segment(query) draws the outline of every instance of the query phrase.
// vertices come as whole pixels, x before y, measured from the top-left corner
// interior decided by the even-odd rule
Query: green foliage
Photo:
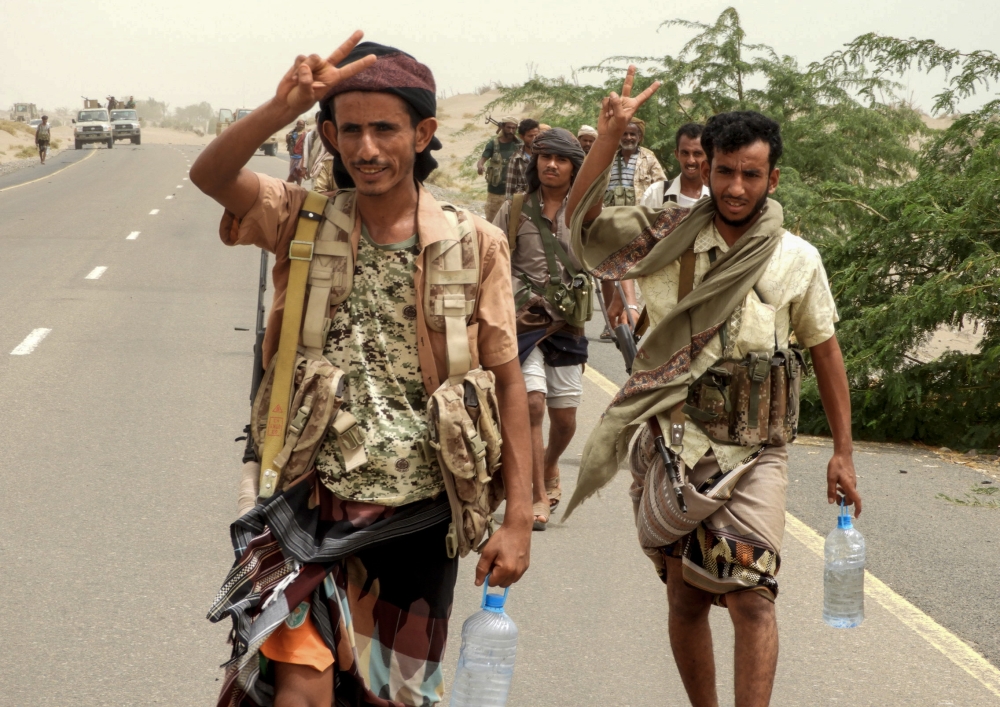
[[[648,125],[644,144],[654,150],[670,175],[679,169],[673,159],[674,131],[686,121],[703,122],[717,112],[752,108],[780,121],[785,145],[777,198],[784,206],[787,227],[814,243],[823,255],[841,317],[838,331],[852,392],[855,435],[873,439],[916,439],[950,446],[986,448],[1000,443],[1000,259],[1000,100],[959,118],[945,131],[928,131],[917,113],[898,96],[898,78],[904,71],[943,71],[947,82],[935,99],[935,111],[954,112],[960,102],[1000,79],[1000,58],[985,50],[964,54],[927,40],[901,40],[867,33],[819,62],[805,66],[765,45],[748,42],[735,9],[729,7],[712,25],[672,19],[661,26],[695,33],[674,57],[612,57],[589,69],[605,75],[603,86],[583,85],[575,79],[534,77],[521,86],[504,86],[487,111],[527,104],[538,106],[538,120],[575,130],[584,122],[595,126],[601,97],[619,89],[629,62],[638,66],[636,92],[659,79],[663,86],[639,113]],[[973,326],[985,335],[977,352],[949,352],[934,361],[922,361],[916,353],[942,326]],[[802,431],[828,432],[814,379],[803,387]]]

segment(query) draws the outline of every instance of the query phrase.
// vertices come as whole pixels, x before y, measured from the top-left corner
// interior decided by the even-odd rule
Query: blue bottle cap
[[[509,587],[505,588],[503,594],[488,594],[490,574],[488,574],[485,579],[483,587],[483,600],[481,606],[484,609],[496,613],[503,613],[504,609],[504,605],[509,592]]]
[[[838,529],[849,529],[853,527],[850,513],[844,502],[843,498],[841,501],[840,512],[838,516]]]

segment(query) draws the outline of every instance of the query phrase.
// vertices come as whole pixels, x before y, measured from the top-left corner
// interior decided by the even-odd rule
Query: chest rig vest
[[[366,463],[365,435],[344,403],[345,373],[322,356],[335,312],[352,291],[356,251],[350,240],[356,220],[355,193],[347,189],[330,198],[311,191],[299,215],[295,237],[289,246],[290,270],[279,344],[253,405],[251,429],[261,462],[258,495],[262,500],[288,487],[310,470],[326,434],[333,434],[344,457],[346,474]],[[450,558],[479,548],[503,495],[500,467],[501,433],[494,374],[479,367],[473,369],[467,329],[475,312],[480,286],[479,239],[471,215],[448,204],[440,204],[453,236],[428,244],[423,255],[425,276],[421,316],[428,329],[445,337],[448,378],[428,397],[428,437],[415,441],[426,460],[439,463],[452,511],[452,523],[445,541]]]

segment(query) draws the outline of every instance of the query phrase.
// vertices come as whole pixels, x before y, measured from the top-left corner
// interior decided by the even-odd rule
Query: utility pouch
[[[712,367],[691,386],[683,412],[699,423],[712,440],[744,446],[753,446],[767,442],[771,389],[769,380],[771,356],[751,352],[742,360],[722,360]]]
[[[797,434],[801,380],[805,370],[801,352],[793,348],[778,350],[770,357],[764,353],[751,353],[740,360],[724,360],[717,363],[691,385],[684,412],[699,424],[709,437],[716,441],[747,446],[766,445],[783,446],[794,441]]]
[[[499,186],[503,176],[504,162],[503,157],[500,151],[499,141],[494,137],[493,144],[493,152],[485,167],[485,177],[488,185],[495,187]]]
[[[342,425],[344,419],[354,419],[343,407],[344,372],[322,357],[316,358],[300,353],[296,356],[292,387],[292,393],[288,409],[288,426],[283,446],[260,482],[268,496],[281,492],[310,469],[328,431]],[[266,372],[253,403],[251,418],[251,432],[256,450],[260,453],[269,422],[268,407],[274,382],[276,360],[274,356]],[[364,446],[354,444],[358,431],[355,426],[337,435],[348,464],[360,465],[366,458]]]
[[[631,187],[616,186],[605,192],[604,199],[604,206],[610,207],[615,206],[633,206],[636,204],[635,189]]]
[[[771,364],[770,389],[770,403],[767,444],[774,446],[784,446],[794,441],[797,436],[799,413],[801,382],[806,370],[804,358],[800,349],[792,348],[776,351]]]
[[[504,492],[500,468],[501,435],[499,409],[495,391],[494,374],[479,367],[468,372],[459,383],[445,382],[428,400],[428,444],[424,454],[436,456],[441,469],[452,514],[452,522],[446,541],[448,557],[465,556],[472,550],[479,550],[488,532],[492,533],[492,515],[503,499]]]

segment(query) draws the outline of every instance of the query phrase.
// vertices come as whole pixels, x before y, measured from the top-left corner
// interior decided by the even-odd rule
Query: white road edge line
[[[865,571],[865,593],[988,690],[1000,698],[1000,669],[994,666],[957,636],[944,627],[870,573]],[[786,530],[816,556],[824,558],[824,540],[817,532],[786,511]],[[616,396],[621,388],[590,366],[587,366],[584,375],[605,392],[612,396]]]
[[[126,238],[126,240],[136,240],[140,234],[140,232],[138,231],[132,231]]]
[[[88,275],[86,275],[85,279],[94,280],[98,279],[105,273],[108,268],[107,266],[98,266],[93,269]]]
[[[155,215],[159,213],[159,209],[154,209],[149,212],[149,215]]]
[[[27,355],[33,352],[41,342],[52,330],[48,328],[36,328],[14,349],[10,353],[13,355]]]

